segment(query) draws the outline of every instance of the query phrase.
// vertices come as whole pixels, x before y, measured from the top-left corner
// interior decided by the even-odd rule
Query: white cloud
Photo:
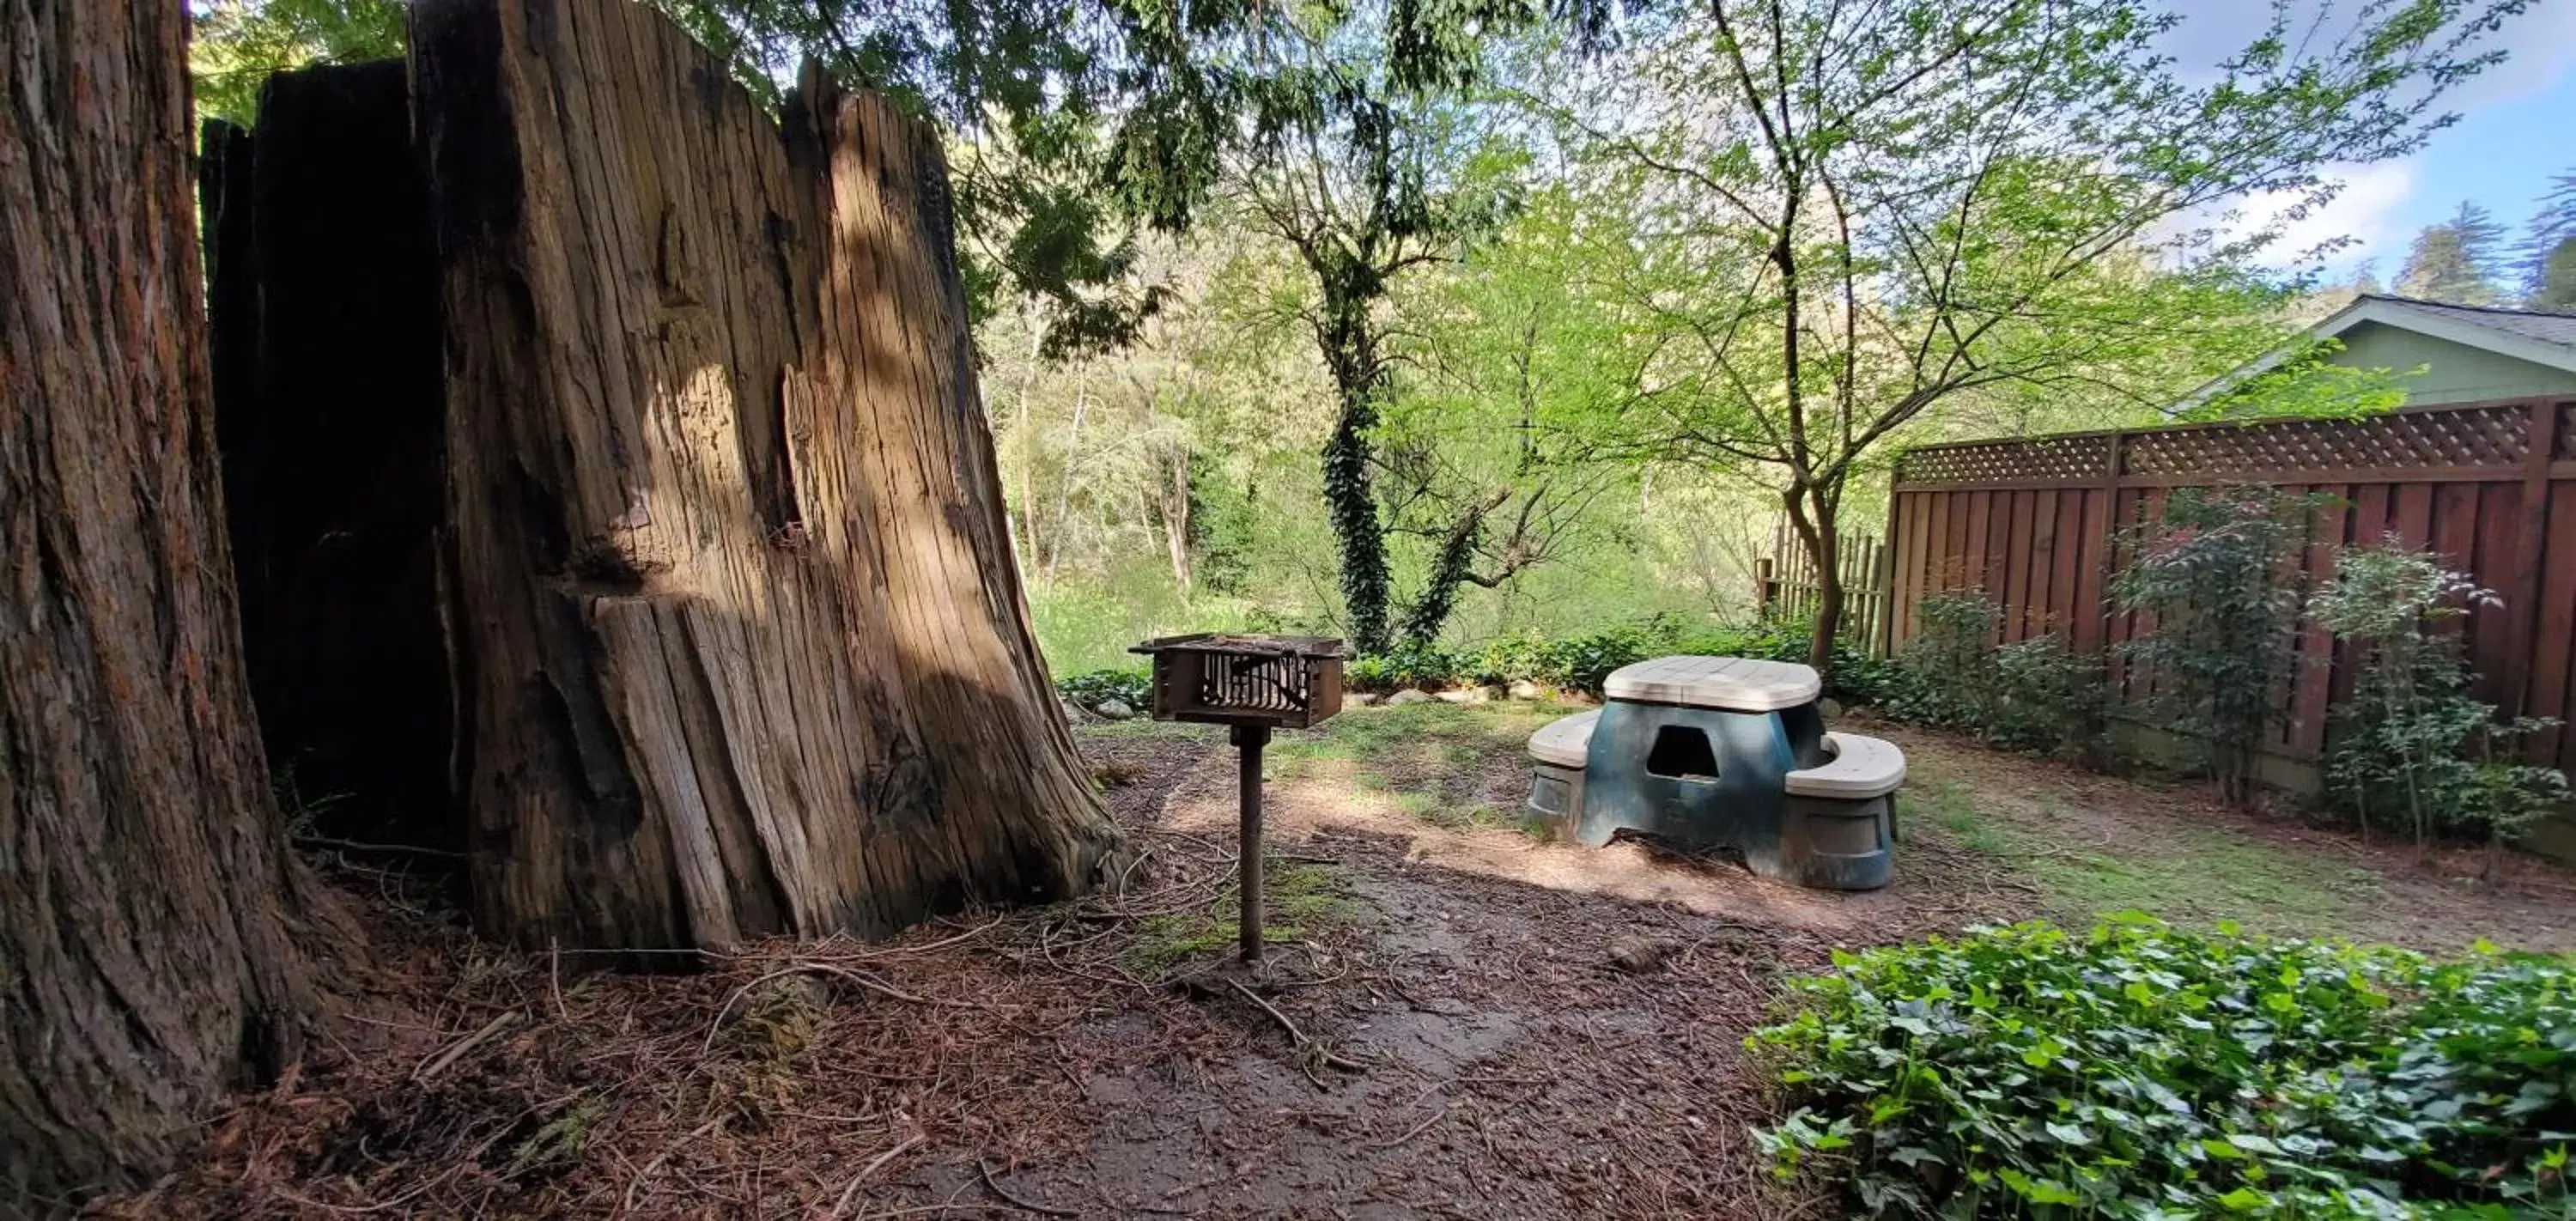
[[[2327,257],[2328,265],[2346,269],[2365,259],[2380,259],[2382,278],[2392,273],[2391,257],[2400,257],[2411,234],[2402,221],[2405,207],[2415,192],[2419,181],[2414,157],[2350,168],[2328,174],[2345,184],[2332,201],[2303,215],[2283,221],[2281,236],[2270,251],[2274,261],[2284,264],[2304,260],[2309,253],[2341,238],[2354,238],[2354,243]],[[2259,224],[2279,216],[2292,199],[2257,196],[2240,209],[2248,222]]]
[[[2576,67],[2576,4],[2560,0],[2544,0],[2504,24],[2480,49],[2500,47],[2510,52],[2504,61],[2480,73],[2442,100],[2443,108],[2468,114],[2489,106],[2523,100],[2547,92]]]

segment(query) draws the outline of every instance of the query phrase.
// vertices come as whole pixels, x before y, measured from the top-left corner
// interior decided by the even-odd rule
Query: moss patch
[[[1287,862],[1265,859],[1263,940],[1267,945],[1312,940],[1357,926],[1365,919],[1366,911],[1343,876],[1331,866],[1309,862]],[[1240,916],[1240,888],[1229,885],[1204,909],[1151,917],[1139,923],[1137,934],[1123,955],[1127,970],[1145,979],[1160,979],[1199,954],[1235,947]]]

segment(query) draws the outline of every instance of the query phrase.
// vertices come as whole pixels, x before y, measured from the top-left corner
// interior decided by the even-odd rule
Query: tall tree
[[[318,998],[296,932],[320,907],[296,867],[279,824],[245,687],[216,466],[191,179],[185,14],[177,5],[0,0],[0,61],[9,65],[9,99],[0,109],[0,418],[0,561],[11,587],[0,599],[0,980],[0,1212],[51,1211],[86,1191],[148,1183],[190,1143],[196,1118],[229,1087],[263,1080],[294,1058]]]
[[[2529,308],[2549,310],[2576,310],[2576,169],[2552,177],[2517,249],[2517,269]]]
[[[1348,634],[1363,653],[1387,649],[1395,635],[1393,579],[1376,479],[1375,436],[1394,378],[1386,309],[1395,281],[1408,272],[1454,257],[1501,222],[1511,206],[1510,181],[1482,156],[1486,133],[1471,111],[1432,92],[1405,87],[1347,25],[1336,24],[1283,43],[1286,61],[1269,83],[1262,131],[1242,172],[1244,204],[1252,225],[1293,249],[1312,281],[1306,320],[1335,388],[1339,412],[1322,454],[1325,493],[1340,553],[1340,582]],[[1451,524],[1448,563],[1435,562],[1435,579],[1469,548],[1491,506],[1470,506]],[[1445,618],[1445,598],[1436,579],[1412,618]]]
[[[1219,187],[1227,152],[1280,121],[1284,89],[1319,84],[1313,76],[1275,71],[1273,51],[1299,41],[1297,26],[1328,11],[1240,0],[1155,5],[1127,0],[997,0],[993,3],[856,4],[841,0],[656,0],[709,45],[729,53],[749,88],[772,91],[797,59],[816,57],[842,79],[891,93],[939,121],[954,139],[975,147],[957,184],[958,215],[970,241],[969,292],[979,317],[1006,294],[1036,294],[1050,303],[1055,351],[1126,342],[1161,300],[1131,280],[1139,227],[1174,233],[1187,228]],[[1408,88],[1454,81],[1476,53],[1480,35],[1558,18],[1588,44],[1608,31],[1612,0],[1493,0],[1469,14],[1441,5],[1398,4],[1381,11],[1383,36],[1372,58]]]
[[[2528,308],[2559,312],[2576,312],[2576,235],[2571,235],[2550,248],[2540,265],[2537,278],[2531,286],[2525,304]]]
[[[2425,228],[2418,234],[2397,276],[2397,292],[2403,296],[2458,305],[2485,306],[2500,304],[2505,294],[2500,285],[2499,249],[2503,236],[2502,228],[2483,207],[2465,200],[2451,219]]]
[[[1427,553],[1420,588],[1398,622],[1401,639],[1420,648],[1435,644],[1470,587],[1511,599],[1531,571],[1593,545],[1621,545],[1595,507],[1635,485],[1633,466],[1595,460],[1585,434],[1561,426],[1566,419],[1594,416],[1627,391],[1617,311],[1599,298],[1587,262],[1593,251],[1580,229],[1588,218],[1573,192],[1555,186],[1534,193],[1517,208],[1507,227],[1459,262],[1420,277],[1398,295],[1394,318],[1406,367],[1381,428],[1389,529],[1418,538]]]
[[[2168,375],[2162,345],[2261,296],[2253,259],[2280,222],[2231,238],[2190,220],[2222,202],[2268,193],[2313,205],[2334,193],[2326,169],[2410,152],[2444,119],[2433,107],[2442,89],[2496,58],[2473,47],[2520,7],[2518,0],[2436,0],[2312,16],[2281,2],[2268,29],[2206,82],[2183,75],[2158,41],[2179,20],[2138,0],[2010,0],[1969,10],[1931,0],[1854,7],[1831,0],[1761,0],[1635,31],[1631,51],[1570,114],[1616,191],[1636,200],[1654,242],[1636,309],[1673,337],[1665,360],[1647,368],[1657,391],[1607,423],[1643,448],[1773,472],[1788,519],[1824,578],[1810,659],[1826,665],[1843,606],[1837,538],[1846,490],[1905,425],[1984,385],[2100,383],[2132,363]],[[2130,267],[2167,268],[2141,291]]]

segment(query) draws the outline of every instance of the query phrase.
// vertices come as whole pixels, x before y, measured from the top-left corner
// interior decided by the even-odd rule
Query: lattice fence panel
[[[2370,471],[2517,465],[2523,460],[2529,444],[2528,408],[2499,406],[2396,414],[2354,421],[2304,420],[2221,428],[2203,428],[2128,434],[2122,445],[2123,474],[2148,476],[2249,475],[2267,472]]]
[[[1965,485],[2012,482],[2078,482],[2105,478],[2110,450],[2110,437],[2096,434],[2037,438],[2032,440],[1984,442],[1908,451],[1900,460],[1895,481],[1908,484]]]

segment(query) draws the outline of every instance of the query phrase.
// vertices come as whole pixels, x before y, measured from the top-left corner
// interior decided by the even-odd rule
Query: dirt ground
[[[208,1124],[204,1157],[155,1191],[101,1205],[107,1216],[1133,1217],[1792,1217],[1833,1212],[1772,1183],[1748,1136],[1766,1109],[1741,1041],[1771,1010],[1780,973],[1823,968],[1831,951],[1990,921],[2144,907],[2170,918],[2457,949],[2476,936],[2542,949],[2576,946],[2576,884],[2559,868],[2521,860],[2486,881],[2475,853],[2419,862],[2331,831],[2219,811],[2195,786],[2135,784],[1885,726],[1910,756],[1898,883],[1869,895],[1813,893],[1631,843],[1595,850],[1534,839],[1514,816],[1528,776],[1520,742],[1557,707],[1351,709],[1326,732],[1281,736],[1270,761],[1269,957],[1256,971],[1232,963],[1234,757],[1217,732],[1138,724],[1085,727],[1082,738],[1139,858],[1122,893],[1035,912],[967,915],[882,945],[766,946],[658,977],[588,971],[572,958],[505,951],[472,940],[418,881],[342,863],[333,873],[378,920],[377,968],[349,981],[352,1009],[306,1068]]]

